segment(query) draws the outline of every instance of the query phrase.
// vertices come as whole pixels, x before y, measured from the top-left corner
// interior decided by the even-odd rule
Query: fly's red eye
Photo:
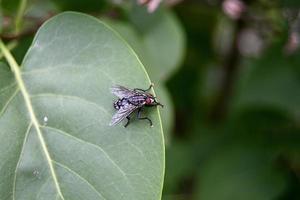
[[[152,102],[151,98],[146,98],[146,104],[151,104]]]

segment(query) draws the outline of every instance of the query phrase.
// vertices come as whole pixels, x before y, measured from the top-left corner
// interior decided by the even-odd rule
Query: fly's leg
[[[151,119],[150,119],[147,117],[141,117],[141,113],[142,109],[140,108],[139,107],[137,114],[137,118],[140,120],[148,120],[150,124],[151,127],[153,127],[153,125]]]
[[[129,125],[130,121],[130,117],[128,116],[126,117],[127,121],[127,122],[124,126],[125,128]]]
[[[145,89],[147,90],[136,88],[132,90],[136,91],[139,91],[146,92],[150,90],[154,85],[152,82],[150,86],[148,87],[150,88]]]

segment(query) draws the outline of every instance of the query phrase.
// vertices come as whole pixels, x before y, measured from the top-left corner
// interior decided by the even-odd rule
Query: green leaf
[[[167,9],[160,9],[151,15],[144,10],[141,12],[131,12],[132,16],[132,20],[150,21],[152,23],[136,23],[136,28],[142,33],[142,37],[144,46],[143,52],[144,50],[147,54],[145,61],[145,65],[150,67],[146,69],[148,69],[150,74],[152,78],[158,77],[163,80],[166,80],[176,69],[180,64],[183,59],[185,46],[185,38],[183,29],[180,23],[175,14]]]
[[[167,89],[162,85],[158,84],[160,85],[156,85],[157,96],[159,100],[164,106],[164,108],[160,111],[162,118],[163,129],[165,142],[166,146],[167,146],[171,143],[172,139],[172,134],[171,136],[173,125],[174,127],[174,114],[175,116],[174,110],[174,106],[169,93]]]
[[[282,48],[275,46],[261,58],[256,60],[251,60],[250,62],[246,62],[241,71],[237,85],[236,92],[236,97],[232,103],[234,110],[240,112],[249,109],[265,107],[284,112],[288,114],[293,118],[297,117],[300,106],[300,89],[299,91],[300,84],[299,61],[290,57],[287,59],[286,55],[282,55]]]
[[[297,0],[281,0],[280,3],[281,6],[286,7],[291,7],[291,8],[295,7],[299,7],[300,6],[300,2]]]
[[[5,106],[6,103],[12,95],[16,89],[16,84],[14,80],[13,74],[11,73],[9,68],[6,64],[2,63],[0,63],[0,110],[2,110]]]
[[[10,14],[10,15],[16,11],[18,7],[19,3],[20,0],[2,0],[1,3],[1,7],[4,13],[6,14]]]
[[[69,10],[87,12],[98,12],[107,6],[107,2],[104,0],[84,0],[86,1],[78,0],[51,0],[62,10]]]
[[[248,144],[245,142],[241,144],[229,144],[224,146],[208,161],[204,165],[201,169],[197,189],[197,199],[210,200],[226,200],[230,199],[257,200],[269,200],[274,199],[283,193],[287,185],[287,180],[285,174],[273,165],[273,155],[268,151],[266,147],[260,147],[256,144]]]
[[[163,136],[158,109],[149,109],[148,113],[154,124],[152,129],[146,121],[132,120],[131,124],[125,129],[122,124],[112,127],[108,125],[115,111],[112,104],[116,97],[111,94],[109,88],[114,84],[120,84],[129,87],[148,88],[150,81],[143,66],[131,48],[113,31],[108,27],[94,18],[82,14],[67,12],[52,18],[41,27],[23,61],[20,69],[2,43],[1,48],[14,72],[15,80],[5,64],[0,65],[0,98],[1,102],[0,127],[0,193],[1,199],[29,200],[36,199],[50,199],[71,200],[81,199],[90,200],[105,199],[147,199],[152,200],[161,198],[164,170],[164,149]]]
[[[138,36],[140,41],[142,45],[140,49],[137,50],[137,53],[141,58],[144,64],[146,65],[150,75],[152,77],[156,80],[167,80],[180,64],[182,60],[184,55],[185,45],[185,38],[183,29],[179,21],[175,15],[170,10],[166,9],[159,9],[154,14],[150,14],[144,9],[137,8],[130,12],[130,16],[133,26],[128,24],[127,26],[132,29],[131,32],[135,32],[135,35]],[[132,41],[124,33],[123,37],[127,40]]]

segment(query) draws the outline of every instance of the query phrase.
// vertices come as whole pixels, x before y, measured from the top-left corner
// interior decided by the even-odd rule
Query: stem
[[[2,52],[2,53],[6,59],[11,69],[14,73],[17,71],[19,71],[19,66],[13,57],[9,50],[2,41],[1,39],[0,41],[0,48]],[[17,81],[18,83],[18,79],[21,79],[21,75],[19,74],[15,74]]]
[[[27,16],[27,17],[25,16],[22,18],[30,20],[33,24],[31,27],[21,31],[17,33],[8,33],[0,34],[0,38],[4,41],[18,40],[19,39],[30,36],[34,35],[43,23],[53,16],[54,16],[55,13],[48,13],[45,17],[40,19],[41,18],[36,18]]]
[[[27,0],[20,0],[20,2],[16,17],[15,24],[15,34],[18,34],[20,31],[21,27],[20,27],[22,22],[23,14],[24,14],[27,2]]]
[[[231,99],[237,71],[240,59],[240,55],[237,45],[238,47],[238,37],[241,30],[244,26],[244,23],[242,19],[239,19],[236,24],[236,25],[233,37],[234,39],[232,44],[231,45],[230,52],[228,56],[225,60],[224,67],[224,77],[223,77],[220,90],[219,95],[216,100],[215,104],[212,109],[211,115],[211,119],[216,122],[220,122],[221,121],[227,116],[229,103]]]
[[[10,42],[7,44],[7,48],[10,52],[12,50],[17,46],[18,42],[14,40]],[[4,58],[4,55],[1,51],[0,53],[0,60],[3,56]]]

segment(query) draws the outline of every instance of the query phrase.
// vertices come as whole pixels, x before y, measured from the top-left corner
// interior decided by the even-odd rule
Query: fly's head
[[[158,105],[162,107],[164,106],[160,103],[158,101],[157,103],[156,96],[155,98],[152,94],[148,93],[147,93],[145,97],[145,105],[148,106],[158,106]]]

